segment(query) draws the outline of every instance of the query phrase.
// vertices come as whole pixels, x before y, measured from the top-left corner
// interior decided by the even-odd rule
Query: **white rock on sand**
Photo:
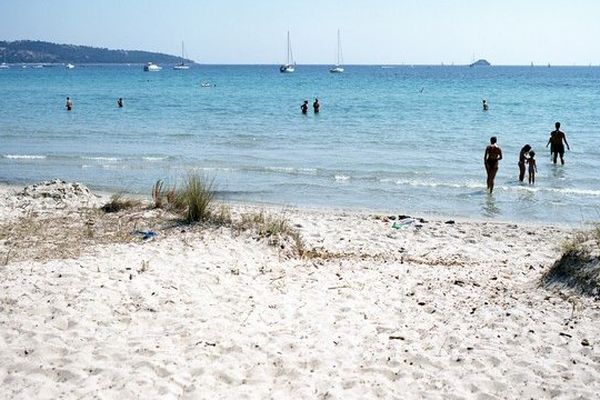
[[[272,399],[469,398],[596,398],[600,390],[600,308],[592,298],[568,297],[538,287],[539,279],[559,256],[559,245],[569,231],[558,227],[534,227],[490,222],[458,221],[454,224],[432,221],[395,229],[388,223],[364,213],[287,210],[284,215],[300,230],[307,248],[318,249],[322,257],[307,259],[284,257],[285,251],[271,246],[249,233],[237,233],[228,228],[176,229],[149,242],[96,246],[77,259],[9,262],[0,267],[0,398],[73,398]],[[235,206],[234,215],[256,207]],[[1,216],[11,215],[12,210],[2,210]]]

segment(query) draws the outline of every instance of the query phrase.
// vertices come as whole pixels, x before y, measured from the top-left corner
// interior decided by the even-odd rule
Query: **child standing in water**
[[[535,157],[535,153],[533,150],[529,151],[529,158],[527,159],[528,167],[528,176],[529,184],[534,184],[535,182],[535,175],[537,171],[536,161],[535,160],[534,155]]]

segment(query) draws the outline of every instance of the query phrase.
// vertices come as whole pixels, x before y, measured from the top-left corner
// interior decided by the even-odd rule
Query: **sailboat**
[[[343,57],[342,52],[340,35],[340,31],[338,29],[337,34],[337,48],[336,63],[329,71],[332,73],[343,73],[344,69],[341,64],[343,63]]]
[[[280,66],[280,72],[283,73],[293,73],[295,70],[295,64],[293,60],[293,56],[291,47],[290,34],[288,30],[287,35],[287,57],[286,64]]]
[[[174,70],[188,70],[190,67],[184,63],[184,43],[182,40],[181,59],[181,63],[178,64],[173,67]]]

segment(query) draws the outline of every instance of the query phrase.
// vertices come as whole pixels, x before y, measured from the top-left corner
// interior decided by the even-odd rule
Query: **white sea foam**
[[[146,156],[148,157],[143,157],[143,160],[148,161],[154,162],[155,161],[163,161],[168,159],[169,158],[165,156],[161,157],[154,157]]]
[[[219,171],[224,172],[230,172],[239,170],[235,168],[223,167],[202,167],[200,168],[196,168],[199,170],[209,172]]]
[[[316,175],[318,171],[316,168],[299,168],[298,170],[299,172],[308,174],[312,175]]]
[[[431,181],[402,180],[397,180],[395,183],[398,185],[407,185],[415,187],[444,187],[455,188],[480,189],[486,187],[484,184],[472,182],[458,183],[446,183]]]
[[[289,173],[294,171],[295,169],[291,167],[264,167],[264,168],[266,171],[277,172]]]
[[[580,195],[591,196],[600,196],[600,190],[588,190],[584,189],[568,188],[542,188],[541,190],[566,194]]]
[[[85,160],[102,161],[115,162],[120,161],[120,158],[116,157],[89,157],[85,156],[81,158]]]
[[[274,172],[292,174],[316,175],[317,171],[317,169],[313,168],[305,168],[285,167],[264,167],[265,170],[270,172]]]
[[[593,196],[600,196],[600,190],[579,189],[573,188],[550,188],[538,186],[527,186],[523,185],[515,186],[508,186],[504,185],[496,188],[503,191],[510,192],[520,191],[521,192],[547,192],[558,193],[568,195]],[[406,185],[414,187],[427,187],[434,188],[441,187],[461,189],[485,189],[486,187],[485,183],[473,182],[452,183],[448,182],[425,181],[407,180],[396,180],[396,185]],[[379,182],[387,182],[387,179],[383,179]]]
[[[48,158],[44,155],[25,155],[11,154],[7,154],[9,155],[4,155],[4,158],[11,159],[45,159]]]
[[[346,175],[335,175],[334,178],[337,181],[347,181],[351,179],[351,177]]]
[[[111,170],[116,170],[120,168],[117,165],[113,164],[102,164],[101,167],[102,169]]]

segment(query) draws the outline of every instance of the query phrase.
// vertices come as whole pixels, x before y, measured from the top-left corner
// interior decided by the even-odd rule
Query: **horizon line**
[[[494,64],[487,66],[475,66],[471,67],[471,63],[461,64],[463,63],[427,63],[347,63],[342,65],[347,66],[372,66],[395,67],[465,67],[483,69],[497,67],[532,67],[536,68],[561,67],[600,67],[600,63],[598,64],[591,63],[585,64],[553,64],[549,63],[545,64]],[[264,63],[260,62],[254,63],[234,63],[212,62],[197,62],[192,60],[191,65],[222,66],[278,66],[282,63]],[[120,63],[116,62],[75,62],[74,65],[145,65],[147,62],[124,62]],[[7,65],[64,65],[66,62],[8,62]],[[295,66],[329,66],[334,65],[331,63],[296,63]],[[160,63],[165,65],[169,65],[174,63]]]

